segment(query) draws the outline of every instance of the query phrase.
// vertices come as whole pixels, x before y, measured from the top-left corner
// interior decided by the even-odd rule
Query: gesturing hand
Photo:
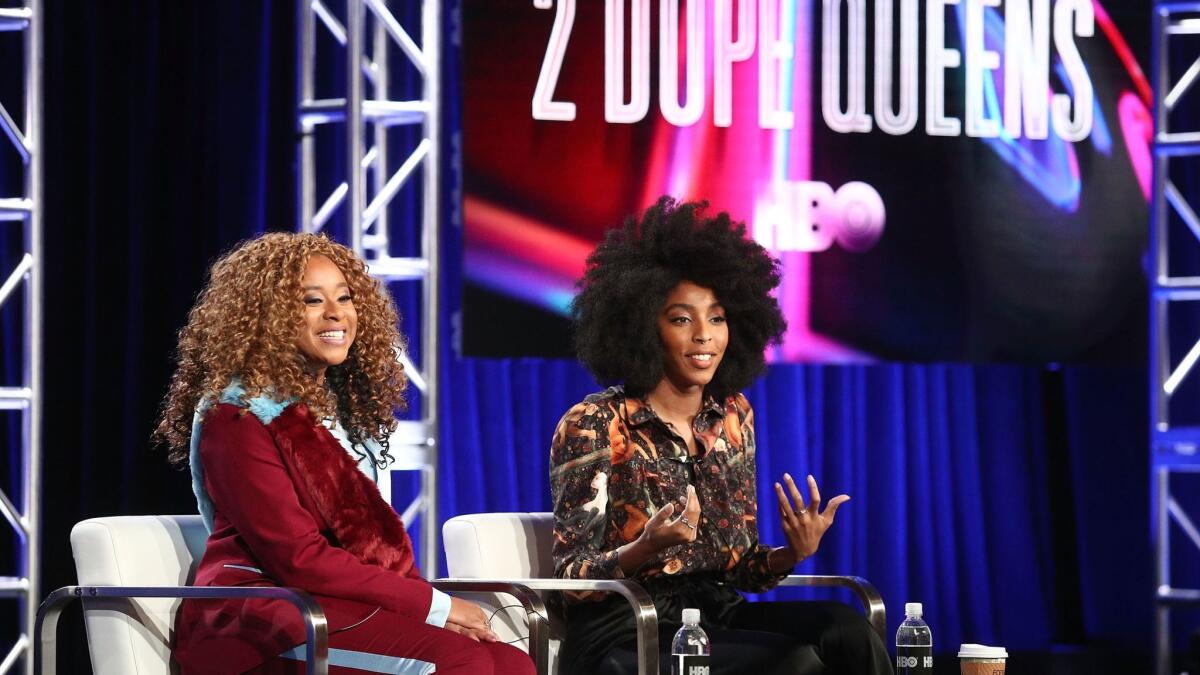
[[[617,551],[618,565],[624,574],[631,575],[643,565],[654,559],[660,551],[674,545],[693,541],[697,538],[700,514],[700,507],[694,487],[690,485],[687,488],[687,502],[680,515],[674,516],[680,509],[673,501],[657,511],[647,522],[638,537],[633,541],[621,546]]]
[[[689,485],[687,489],[687,502],[681,515],[673,517],[679,508],[673,502],[658,510],[646,524],[640,537],[649,551],[658,551],[677,544],[694,541],[697,537],[700,511],[698,500],[693,486]]]
[[[786,494],[783,486],[776,481],[775,485],[781,514],[781,524],[788,542],[787,546],[777,551],[781,554],[782,569],[789,568],[817,551],[821,538],[832,524],[839,506],[850,499],[848,495],[842,494],[831,499],[823,512],[820,511],[821,499],[816,480],[810,474],[807,478],[811,501],[806,504],[791,476],[785,473],[784,478],[787,488]]]
[[[451,606],[445,626],[449,630],[466,636],[478,641],[494,642],[498,639],[488,626],[486,614],[482,608],[472,602],[451,596]]]

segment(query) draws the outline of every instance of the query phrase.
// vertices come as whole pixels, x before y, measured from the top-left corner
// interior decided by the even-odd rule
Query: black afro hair
[[[631,395],[645,395],[664,377],[662,345],[657,331],[657,319],[668,292],[685,279],[712,290],[725,310],[729,328],[729,341],[723,360],[705,393],[720,399],[745,389],[764,369],[766,345],[778,342],[787,325],[772,291],[780,282],[778,262],[753,240],[747,238],[745,225],[723,212],[711,217],[706,214],[707,202],[679,202],[665,195],[643,213],[640,220],[631,215],[621,228],[611,230],[588,258],[585,274],[578,284],[580,291],[572,305],[577,356],[600,382],[622,382]]]

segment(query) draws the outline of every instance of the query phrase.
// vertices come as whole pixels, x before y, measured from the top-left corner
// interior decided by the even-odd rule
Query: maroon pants
[[[535,671],[530,657],[519,649],[507,644],[478,642],[453,632],[381,609],[368,619],[352,627],[332,633],[329,637],[330,674],[399,673],[407,675],[424,675],[435,672],[439,675],[533,675]],[[300,674],[305,672],[303,644],[248,672],[265,675]]]

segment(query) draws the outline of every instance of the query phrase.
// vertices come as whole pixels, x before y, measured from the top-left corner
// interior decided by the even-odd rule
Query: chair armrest
[[[506,581],[471,579],[437,579],[430,582],[432,586],[441,591],[506,593],[515,597],[526,611],[528,622],[529,651],[538,673],[548,673],[549,661],[548,641],[549,637],[549,617],[545,606],[540,596],[524,584]]]
[[[866,579],[856,576],[813,575],[789,575],[778,585],[783,586],[837,586],[849,588],[853,591],[862,603],[868,621],[887,645],[887,630],[885,605],[877,589]]]
[[[657,614],[651,597],[639,584],[630,580],[606,580],[539,578],[515,578],[502,580],[476,579],[439,579],[434,582],[440,589],[443,582],[454,582],[510,584],[537,591],[598,591],[618,593],[626,599],[634,613],[637,634],[638,670],[639,675],[658,675],[658,635]],[[538,650],[548,654],[548,630]]]
[[[64,607],[75,599],[128,598],[178,598],[201,599],[266,598],[288,601],[298,609],[305,624],[306,638],[306,674],[311,675],[328,675],[328,630],[326,618],[320,606],[307,592],[292,587],[224,587],[216,586],[200,587],[66,586],[53,591],[41,604],[37,613],[34,635],[34,660],[35,672],[50,675],[56,673],[56,644],[58,620]]]

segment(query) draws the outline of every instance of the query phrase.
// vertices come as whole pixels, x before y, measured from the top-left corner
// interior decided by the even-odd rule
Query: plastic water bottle
[[[922,618],[923,608],[921,603],[905,603],[905,619],[898,629],[896,635],[896,675],[932,675],[933,667],[932,637],[929,626]]]
[[[710,675],[710,646],[708,637],[699,624],[700,618],[699,609],[687,608],[682,611],[683,625],[674,636],[672,644],[672,675]]]

